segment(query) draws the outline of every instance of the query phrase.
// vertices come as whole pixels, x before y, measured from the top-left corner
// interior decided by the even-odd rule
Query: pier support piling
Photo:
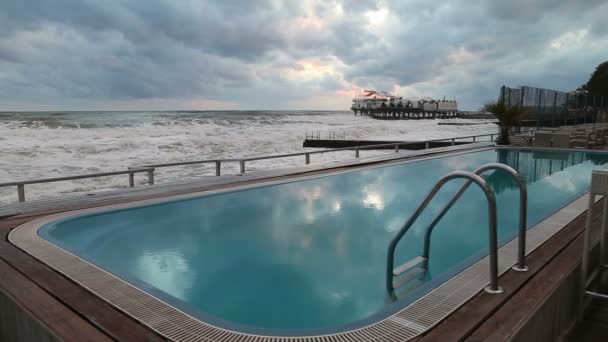
[[[21,202],[25,202],[25,193],[24,184],[19,184],[18,186],[17,184],[18,196],[18,201]]]
[[[221,161],[216,161],[215,164],[216,176],[220,176],[221,174]]]

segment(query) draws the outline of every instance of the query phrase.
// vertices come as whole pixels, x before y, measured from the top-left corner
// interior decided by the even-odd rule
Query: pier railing
[[[88,174],[70,176],[47,178],[31,180],[7,182],[8,183],[0,183],[0,188],[3,187],[17,186],[18,202],[25,202],[25,185],[28,185],[54,182],[67,181],[82,179],[94,178],[121,175],[129,175],[129,187],[134,187],[135,185],[134,177],[136,173],[147,173],[148,177],[148,185],[154,185],[154,168],[146,167],[140,167],[138,168],[133,168],[128,170],[108,172]]]
[[[192,165],[209,164],[215,164],[215,176],[221,176],[221,172],[222,164],[229,163],[238,163],[240,175],[246,173],[246,163],[262,160],[287,158],[294,157],[303,156],[305,165],[311,164],[311,155],[349,151],[354,151],[354,157],[359,158],[362,150],[368,150],[382,148],[393,147],[396,154],[404,146],[418,144],[424,144],[424,149],[429,149],[432,142],[451,142],[452,147],[457,142],[469,141],[472,143],[481,142],[480,138],[489,137],[489,141],[493,141],[497,133],[484,134],[419,141],[400,142],[377,144],[311,151],[281,154],[227,159],[215,159],[153,164],[148,164],[129,168],[128,170],[50,178],[9,182],[5,183],[0,183],[0,188],[7,187],[16,186],[18,198],[19,202],[25,202],[25,185],[93,178],[129,174],[129,187],[134,187],[134,175],[137,173],[147,173],[149,185],[154,185],[155,171],[160,168]],[[533,127],[529,132],[536,130]]]
[[[490,133],[486,134],[437,139],[421,141],[393,142],[389,143],[365,145],[352,147],[348,147],[301,152],[271,155],[248,157],[233,159],[222,159],[176,162],[161,164],[146,164],[139,167],[150,167],[157,168],[181,166],[200,164],[215,164],[215,175],[219,177],[222,173],[221,170],[222,164],[229,163],[239,163],[239,172],[243,175],[246,171],[246,163],[260,160],[277,159],[304,156],[304,164],[310,164],[311,160],[311,155],[349,151],[354,151],[355,158],[359,158],[361,150],[367,150],[390,147],[394,148],[395,152],[399,152],[401,147],[409,145],[413,145],[424,144],[424,149],[430,148],[430,144],[434,142],[442,142],[446,141],[451,142],[451,145],[455,145],[457,141],[470,140],[471,143],[478,142],[480,138],[489,137],[488,141],[492,141],[498,133]]]

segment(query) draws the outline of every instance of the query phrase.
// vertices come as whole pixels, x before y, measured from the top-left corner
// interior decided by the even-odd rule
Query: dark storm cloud
[[[328,105],[317,98],[354,87],[371,87],[391,90],[396,87],[416,94],[458,96],[466,106],[473,107],[495,95],[501,84],[527,84],[568,90],[577,87],[600,61],[607,59],[608,34],[604,13],[608,12],[607,0],[571,1],[543,0],[442,1],[434,0],[388,1],[363,0],[293,1],[264,0],[254,1],[224,0],[220,1],[118,0],[3,0],[0,4],[0,101],[26,103],[60,103],[77,99],[84,101],[140,100],[149,98],[222,100],[246,106],[251,103],[264,107],[263,99],[279,95],[284,108],[309,96],[310,107],[341,106],[340,102]]]
[[[486,7],[493,16],[507,20],[530,22],[535,22],[548,15],[557,14],[568,16],[573,16],[592,10],[606,2],[602,0],[586,0],[582,1],[562,0],[512,0],[510,1],[494,1],[482,2],[482,6]]]

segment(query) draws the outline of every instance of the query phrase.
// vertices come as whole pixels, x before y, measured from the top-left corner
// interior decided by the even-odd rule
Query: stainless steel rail
[[[388,293],[391,298],[396,298],[395,291],[395,287],[393,282],[394,276],[404,273],[407,269],[400,267],[394,268],[394,259],[396,247],[400,241],[437,193],[448,181],[455,179],[467,179],[473,183],[477,184],[483,191],[486,197],[488,203],[489,221],[489,238],[490,260],[489,264],[490,270],[490,285],[484,290],[489,293],[500,293],[503,291],[498,284],[498,251],[496,201],[494,193],[490,186],[478,175],[470,172],[462,171],[455,171],[443,177],[438,181],[413,214],[391,241],[388,248],[388,252],[386,272],[386,288]]]
[[[512,269],[516,271],[527,271],[528,269],[525,263],[525,254],[527,215],[527,189],[526,184],[522,176],[514,169],[504,164],[498,163],[489,163],[480,167],[473,171],[473,174],[480,175],[486,171],[494,169],[499,169],[507,172],[513,176],[517,183],[520,191],[520,215],[519,226],[518,249],[518,259],[517,263]],[[435,218],[428,227],[425,233],[424,248],[422,257],[429,260],[431,235],[436,225],[469,187],[473,183],[469,179]]]
[[[200,160],[181,162],[177,162],[158,164],[146,164],[139,167],[145,167],[158,168],[167,167],[182,166],[200,164],[215,164],[215,168],[216,176],[221,176],[221,163],[230,160],[224,159],[214,159],[212,160]]]
[[[108,172],[89,174],[60,177],[48,178],[32,180],[16,181],[4,183],[0,183],[0,187],[17,186],[18,200],[20,202],[25,202],[25,185],[45,183],[74,180],[109,176],[122,175],[126,174],[129,175],[129,187],[135,187],[134,177],[135,173],[141,173],[146,172],[148,175],[148,184],[154,184],[154,168],[148,167],[142,167],[121,171]]]

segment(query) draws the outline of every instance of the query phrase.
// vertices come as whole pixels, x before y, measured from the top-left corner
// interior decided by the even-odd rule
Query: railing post
[[[240,173],[243,174],[245,173],[245,160],[241,160],[239,161],[240,167]]]
[[[429,141],[425,142],[425,149],[429,149],[429,142],[427,142]]]
[[[495,140],[493,138],[493,134],[490,134],[490,141],[492,142]]]
[[[155,169],[153,168],[147,171],[148,179],[148,184],[150,185],[154,185],[155,180],[154,179],[154,173]]]
[[[216,176],[220,176],[221,174],[221,161],[217,160],[219,161],[215,161],[215,170]]]
[[[473,136],[473,142],[476,142],[476,136]]]
[[[310,155],[311,154],[307,153],[305,155],[305,164],[308,164],[306,165],[310,164]]]
[[[21,202],[25,202],[25,191],[24,184],[19,184],[17,185],[18,195],[18,201]]]
[[[397,144],[395,144],[395,153],[398,153],[399,151],[399,145]]]
[[[127,175],[129,175],[129,187],[133,188],[134,186],[134,172],[131,172]]]
[[[355,149],[355,158],[359,158],[360,155],[359,150],[360,149]]]
[[[453,137],[451,140],[451,145],[454,146],[455,144],[455,140]]]

